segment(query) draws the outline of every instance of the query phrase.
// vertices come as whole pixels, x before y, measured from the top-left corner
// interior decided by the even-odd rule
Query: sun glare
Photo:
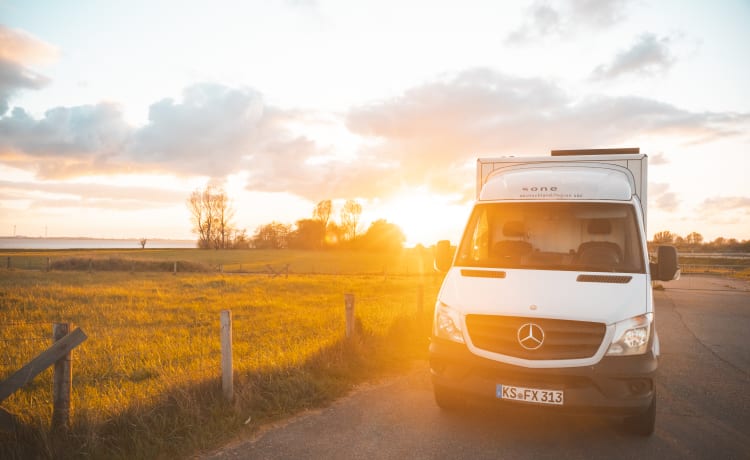
[[[396,224],[402,229],[406,237],[406,246],[411,247],[417,244],[429,246],[442,239],[450,239],[454,241],[458,238],[468,212],[468,205],[457,202],[454,198],[442,195],[438,195],[429,191],[419,189],[417,190],[405,190],[389,200],[385,201],[374,211],[382,214],[387,220]]]

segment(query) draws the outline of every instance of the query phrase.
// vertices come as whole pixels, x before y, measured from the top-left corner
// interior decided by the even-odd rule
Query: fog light
[[[636,379],[630,381],[628,386],[631,394],[636,396],[638,395],[642,395],[646,394],[651,391],[651,381],[647,379]]]

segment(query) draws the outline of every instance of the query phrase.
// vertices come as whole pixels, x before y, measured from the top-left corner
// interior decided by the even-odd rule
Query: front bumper
[[[472,354],[465,345],[433,337],[430,346],[430,367],[434,386],[446,391],[467,397],[506,402],[495,398],[497,384],[564,391],[564,406],[544,406],[560,410],[575,412],[592,412],[616,415],[634,415],[644,412],[649,406],[654,396],[654,379],[658,361],[651,351],[643,355],[620,357],[604,357],[597,365],[568,368],[527,368],[498,362]],[[527,404],[509,400],[507,404]]]

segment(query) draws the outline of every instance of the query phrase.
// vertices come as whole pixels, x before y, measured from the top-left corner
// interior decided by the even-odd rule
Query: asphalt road
[[[656,432],[649,439],[625,433],[619,419],[590,416],[575,416],[556,414],[549,411],[474,407],[458,413],[444,413],[434,404],[427,362],[419,363],[406,375],[361,388],[325,409],[305,414],[258,434],[252,439],[238,441],[205,458],[218,459],[484,459],[590,458],[667,459],[673,458],[750,459],[750,283],[719,278],[694,276],[666,284],[666,290],[656,292],[656,315],[662,350],[657,386],[658,395]]]

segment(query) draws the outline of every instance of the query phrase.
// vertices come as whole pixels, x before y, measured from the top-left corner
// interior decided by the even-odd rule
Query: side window
[[[482,262],[487,261],[489,249],[489,226],[486,211],[483,210],[477,217],[476,224],[472,237],[472,244],[470,250],[470,257],[473,262]]]

